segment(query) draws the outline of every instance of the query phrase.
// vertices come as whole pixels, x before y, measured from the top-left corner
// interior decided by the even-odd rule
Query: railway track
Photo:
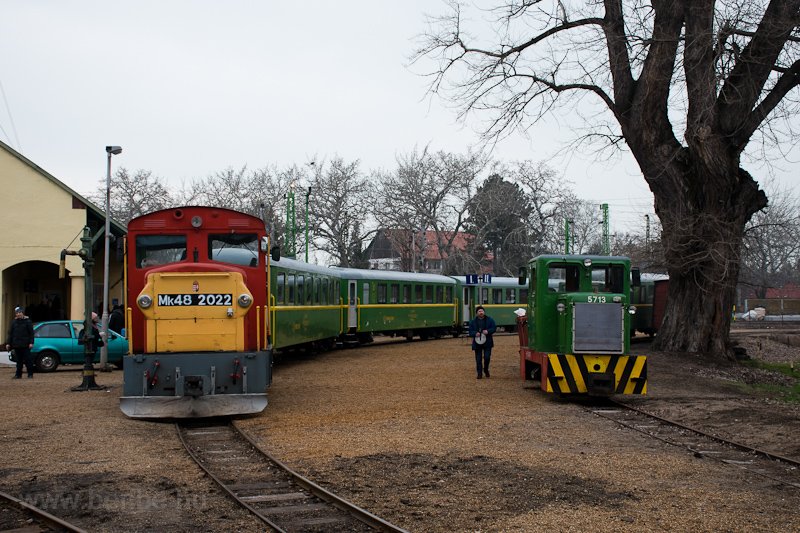
[[[794,489],[800,489],[800,462],[771,452],[762,450],[716,436],[655,415],[618,401],[609,398],[604,406],[596,406],[589,408],[592,413],[671,445],[685,448],[696,457],[714,460]]]
[[[228,495],[275,531],[284,532],[364,532],[370,531],[399,532],[403,530],[333,494],[296,473],[264,450],[228,421],[208,421],[204,422],[181,422],[176,425],[181,442],[194,460]]]
[[[3,511],[3,530],[32,532],[39,531],[57,531],[61,532],[65,531],[77,533],[86,533],[85,530],[79,527],[53,515],[37,507],[4,492],[0,492],[0,507]],[[24,522],[24,527],[17,527],[13,528],[7,526],[18,517],[19,520]]]

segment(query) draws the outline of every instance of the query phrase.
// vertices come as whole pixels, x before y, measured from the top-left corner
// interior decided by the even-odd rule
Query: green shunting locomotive
[[[596,396],[607,396],[615,394],[647,394],[647,356],[630,354],[631,317],[637,310],[630,302],[631,286],[639,285],[639,271],[631,268],[629,259],[625,257],[574,255],[543,255],[535,258],[520,270],[520,285],[528,285],[527,316],[519,317],[520,359],[520,374],[523,379],[537,381],[542,391],[559,394],[586,394]]]

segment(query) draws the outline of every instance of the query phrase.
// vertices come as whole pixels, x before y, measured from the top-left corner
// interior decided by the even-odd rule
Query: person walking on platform
[[[34,342],[34,335],[32,322],[29,317],[25,316],[23,307],[18,306],[14,309],[15,317],[10,326],[7,338],[6,345],[7,350],[14,349],[16,358],[16,372],[13,379],[18,379],[22,377],[22,369],[24,364],[27,370],[27,378],[33,378],[33,362],[31,352]]]
[[[493,335],[496,330],[496,325],[494,320],[490,316],[486,315],[483,306],[480,305],[476,307],[476,316],[469,322],[469,335],[472,339],[472,349],[475,353],[475,357],[477,374],[477,379],[482,379],[483,373],[488,379],[490,376],[489,367],[493,342]]]

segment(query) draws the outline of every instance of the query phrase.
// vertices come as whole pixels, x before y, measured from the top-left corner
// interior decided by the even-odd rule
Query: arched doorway
[[[25,307],[27,315],[35,322],[68,318],[71,296],[71,286],[69,276],[59,280],[59,264],[42,261],[26,261],[7,268],[2,272],[3,301],[3,316],[7,324],[14,315],[13,310],[15,306],[21,305]]]

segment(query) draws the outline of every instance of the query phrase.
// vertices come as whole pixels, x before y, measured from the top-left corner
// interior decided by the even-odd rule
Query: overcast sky
[[[360,159],[362,170],[394,168],[396,155],[423,146],[463,153],[479,141],[473,128],[456,122],[456,112],[437,99],[425,98],[426,80],[417,74],[423,69],[408,66],[417,35],[426,29],[424,14],[444,13],[445,7],[440,1],[355,0],[290,2],[230,0],[175,0],[119,2],[80,0],[0,0],[0,80],[4,98],[0,103],[0,139],[80,193],[94,191],[106,173],[105,145],[122,145],[123,153],[113,158],[113,167],[150,170],[176,188],[184,180],[204,177],[226,168],[300,165],[337,155],[349,160]],[[612,162],[595,163],[586,155],[551,161],[553,168],[572,182],[580,198],[610,204],[613,230],[642,230],[644,214],[652,213],[652,196],[629,155]],[[493,155],[500,160],[547,159],[573,134],[568,124],[552,122],[530,130],[530,138],[517,134],[497,146]],[[796,184],[789,169],[777,178]]]

